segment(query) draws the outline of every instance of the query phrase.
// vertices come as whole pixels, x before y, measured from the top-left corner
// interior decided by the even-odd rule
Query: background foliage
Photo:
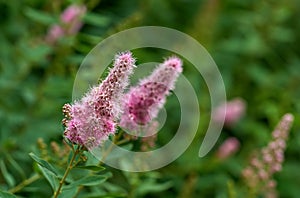
[[[198,95],[202,116],[198,133],[194,142],[180,158],[171,164],[159,170],[142,174],[122,172],[107,167],[107,173],[112,172],[112,177],[106,182],[82,191],[77,197],[98,197],[110,191],[110,196],[123,197],[229,197],[232,187],[242,198],[244,185],[240,173],[247,164],[251,152],[266,145],[276,124],[284,113],[291,112],[295,117],[295,122],[291,131],[282,172],[276,174],[280,197],[299,197],[300,175],[299,169],[300,163],[300,123],[299,119],[300,107],[300,92],[299,88],[300,76],[300,0],[241,1],[237,0],[177,0],[111,1],[107,0],[75,1],[1,0],[0,5],[0,120],[0,189],[9,190],[34,174],[37,168],[28,154],[33,151],[54,161],[58,161],[62,159],[51,152],[51,142],[55,141],[65,150],[62,141],[61,108],[63,104],[71,101],[73,81],[81,62],[87,53],[101,40],[119,31],[132,27],[150,25],[170,27],[186,33],[197,39],[209,52],[219,67],[225,83],[228,98],[241,97],[247,101],[247,113],[238,124],[224,129],[215,149],[204,158],[197,157],[200,141],[204,134],[210,114],[209,94],[204,81],[186,60],[184,73],[193,85]],[[87,7],[87,14],[83,19],[84,25],[78,34],[63,37],[55,44],[51,45],[44,40],[50,26],[58,22],[61,12],[74,1],[84,3]],[[215,150],[228,136],[235,136],[241,141],[241,147],[237,154],[223,161],[216,160]],[[47,180],[40,178],[17,193],[20,197],[50,197],[52,192]],[[150,61],[161,61],[165,55],[164,51],[143,50],[135,52],[139,63]],[[157,145],[163,145],[171,138],[176,128],[176,123],[169,121],[159,135]],[[176,100],[171,97],[166,106],[170,120],[175,119],[178,113],[171,113]]]

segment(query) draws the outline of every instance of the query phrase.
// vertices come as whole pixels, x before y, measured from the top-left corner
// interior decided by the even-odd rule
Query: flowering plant
[[[96,170],[101,169],[101,162],[94,166],[82,166],[86,160],[84,152],[97,147],[101,147],[104,141],[108,139],[110,135],[121,134],[117,129],[118,125],[128,130],[136,131],[139,128],[147,129],[151,134],[157,129],[155,119],[161,107],[163,107],[170,90],[174,89],[176,80],[182,71],[182,63],[180,59],[176,57],[171,57],[167,59],[154,70],[151,75],[140,81],[139,85],[131,88],[129,92],[124,95],[124,91],[129,83],[129,79],[135,67],[135,60],[130,52],[123,52],[115,55],[113,66],[110,70],[106,78],[100,83],[92,87],[80,100],[76,101],[72,104],[65,104],[63,107],[63,113],[66,117],[62,121],[65,127],[64,136],[65,140],[71,148],[72,154],[67,166],[67,168],[62,176],[58,176],[58,174],[54,167],[46,161],[41,159],[33,154],[31,154],[32,158],[37,162],[42,169],[45,176],[49,181],[54,191],[53,197],[56,198],[63,194],[77,194],[80,190],[79,186],[83,186],[92,181],[97,184],[107,178],[102,175],[89,175],[77,181],[70,182],[67,177],[72,169],[78,167]],[[145,150],[154,147],[156,138],[150,138],[148,137],[141,140],[142,148],[140,149]],[[51,175],[60,178],[59,182],[45,173],[50,171]],[[69,185],[63,186],[67,183]]]

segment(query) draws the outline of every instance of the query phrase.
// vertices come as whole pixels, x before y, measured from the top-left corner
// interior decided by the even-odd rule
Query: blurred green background
[[[252,151],[267,145],[273,129],[284,113],[291,112],[296,118],[291,131],[282,172],[275,174],[280,197],[299,197],[300,175],[300,115],[300,4],[300,0],[250,0],[146,0],[140,1],[110,0],[72,1],[12,0],[8,1],[0,0],[0,161],[0,188],[8,189],[32,174],[32,161],[28,155],[30,151],[37,150],[37,138],[43,138],[46,144],[55,141],[61,143],[63,130],[61,123],[63,116],[61,112],[62,104],[72,101],[72,89],[77,70],[86,54],[98,43],[114,33],[133,27],[149,25],[162,26],[177,29],[197,39],[208,51],[218,66],[226,87],[227,99],[242,97],[247,103],[246,115],[235,125],[224,129],[214,149],[204,158],[198,158],[198,150],[208,124],[210,113],[210,97],[206,86],[200,74],[185,60],[184,75],[190,80],[199,97],[201,117],[198,133],[194,142],[178,160],[152,174],[156,184],[138,194],[137,197],[228,197],[228,185],[233,183],[237,192],[243,197],[243,182],[240,175],[241,171],[247,164]],[[87,7],[87,12],[82,20],[83,25],[78,33],[64,36],[54,43],[49,43],[45,39],[50,26],[59,22],[62,11],[72,3],[81,3]],[[221,162],[215,162],[215,150],[229,136],[236,136],[241,143],[240,150],[233,156]],[[165,55],[164,51],[150,49],[143,51],[136,51],[135,55],[138,59],[138,64],[149,61],[160,62]],[[166,122],[165,133],[159,135],[158,145],[163,145],[173,136],[172,131],[176,131],[176,122]],[[27,191],[23,196],[28,197],[50,196],[51,192],[47,187],[46,190]],[[171,97],[166,106],[168,112],[172,112],[176,99]],[[178,118],[178,111],[174,110],[170,120]],[[172,182],[164,185],[159,182]],[[48,185],[42,183],[41,188]],[[138,181],[143,184],[143,178]]]

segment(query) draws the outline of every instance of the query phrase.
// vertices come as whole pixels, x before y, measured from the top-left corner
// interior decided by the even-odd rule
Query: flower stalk
[[[272,134],[272,139],[266,147],[265,147],[258,153],[252,157],[249,166],[244,169],[242,173],[246,183],[250,189],[250,191],[253,191],[253,194],[258,194],[260,193],[264,195],[264,197],[271,198],[277,198],[276,186],[276,182],[273,176],[276,172],[280,172],[284,161],[284,151],[286,147],[286,143],[289,133],[289,131],[292,125],[294,118],[293,114],[285,114],[274,130]]]
[[[74,162],[77,156],[77,155],[81,153],[82,147],[80,146],[78,146],[75,151],[73,148],[73,155],[64,174],[61,180],[60,180],[58,189],[55,191],[53,197],[55,198],[59,197],[58,196],[61,192],[62,187],[65,182],[66,179],[70,171],[74,166]]]

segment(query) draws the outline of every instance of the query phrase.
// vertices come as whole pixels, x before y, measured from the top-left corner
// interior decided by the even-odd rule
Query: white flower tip
[[[175,56],[172,56],[168,58],[164,61],[164,64],[174,68],[178,71],[177,72],[181,73],[182,71],[182,60],[179,58]]]
[[[114,59],[115,65],[130,65],[132,67],[136,67],[135,65],[135,61],[136,61],[134,57],[133,57],[131,52],[129,51],[124,51],[126,52],[121,52],[116,54]]]
[[[283,119],[288,122],[293,122],[294,118],[294,116],[290,113],[288,113],[284,115]]]

